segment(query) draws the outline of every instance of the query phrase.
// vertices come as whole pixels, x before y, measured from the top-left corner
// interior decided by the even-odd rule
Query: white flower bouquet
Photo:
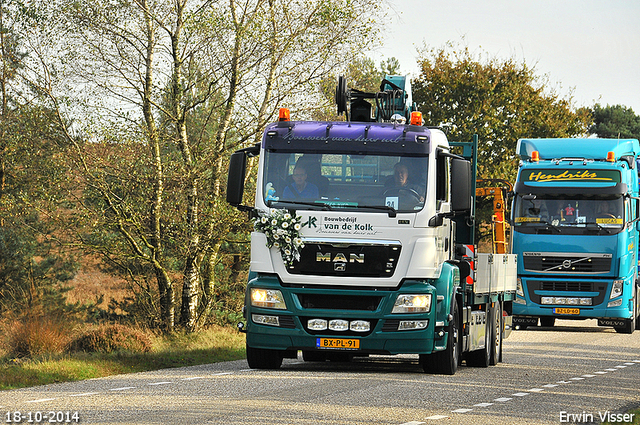
[[[258,216],[254,220],[254,227],[256,231],[260,231],[266,235],[268,248],[274,247],[280,251],[284,262],[287,267],[292,266],[294,261],[299,261],[300,257],[300,249],[305,247],[299,233],[302,227],[299,219],[294,212],[290,212],[283,209],[270,209],[268,213],[258,211]]]

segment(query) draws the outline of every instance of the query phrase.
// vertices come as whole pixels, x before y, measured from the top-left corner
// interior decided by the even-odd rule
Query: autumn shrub
[[[28,316],[18,320],[14,320],[6,327],[5,350],[8,355],[12,357],[32,357],[47,354],[58,354],[64,352],[70,344],[70,324],[59,317],[53,316]]]
[[[141,330],[118,324],[106,324],[92,327],[84,331],[72,341],[70,348],[74,351],[109,353],[121,351],[138,352],[149,352],[152,347],[152,342],[148,335]]]

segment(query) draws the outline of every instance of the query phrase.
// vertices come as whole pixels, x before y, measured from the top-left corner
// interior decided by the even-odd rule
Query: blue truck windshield
[[[605,234],[616,233],[622,230],[625,219],[625,203],[622,196],[595,196],[587,197],[579,195],[570,195],[554,196],[541,194],[531,195],[517,194],[515,201],[513,218],[515,230],[524,233],[554,233],[577,234],[593,234],[593,232],[600,232]]]
[[[426,194],[427,156],[399,156],[341,153],[282,152],[268,150],[265,154],[263,176],[263,194],[266,204],[276,208],[284,208],[304,206],[311,208],[341,208],[368,211],[376,211],[390,209],[400,212],[414,212],[423,209]]]

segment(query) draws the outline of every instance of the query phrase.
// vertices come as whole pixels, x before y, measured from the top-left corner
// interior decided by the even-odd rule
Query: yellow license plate
[[[359,339],[346,339],[324,338],[317,338],[316,344],[317,348],[328,349],[337,349],[352,350],[359,349]]]
[[[553,311],[556,314],[579,315],[580,311],[578,308],[554,308]]]

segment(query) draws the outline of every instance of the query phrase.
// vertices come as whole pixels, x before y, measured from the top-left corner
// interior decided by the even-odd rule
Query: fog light
[[[404,320],[399,322],[398,330],[414,330],[425,329],[428,325],[428,320]]]
[[[607,307],[618,307],[622,305],[622,299],[618,299],[620,300],[613,301],[608,303]]]
[[[355,320],[350,323],[350,330],[356,332],[368,332],[370,329],[370,322],[362,320]]]
[[[347,331],[349,328],[349,322],[345,320],[338,319],[334,319],[329,322],[329,329],[333,331]]]
[[[254,323],[273,326],[279,326],[279,320],[278,316],[261,315],[257,314],[252,314],[252,319]]]
[[[327,321],[323,319],[310,319],[307,324],[307,328],[310,330],[319,331],[328,329],[327,328]]]

